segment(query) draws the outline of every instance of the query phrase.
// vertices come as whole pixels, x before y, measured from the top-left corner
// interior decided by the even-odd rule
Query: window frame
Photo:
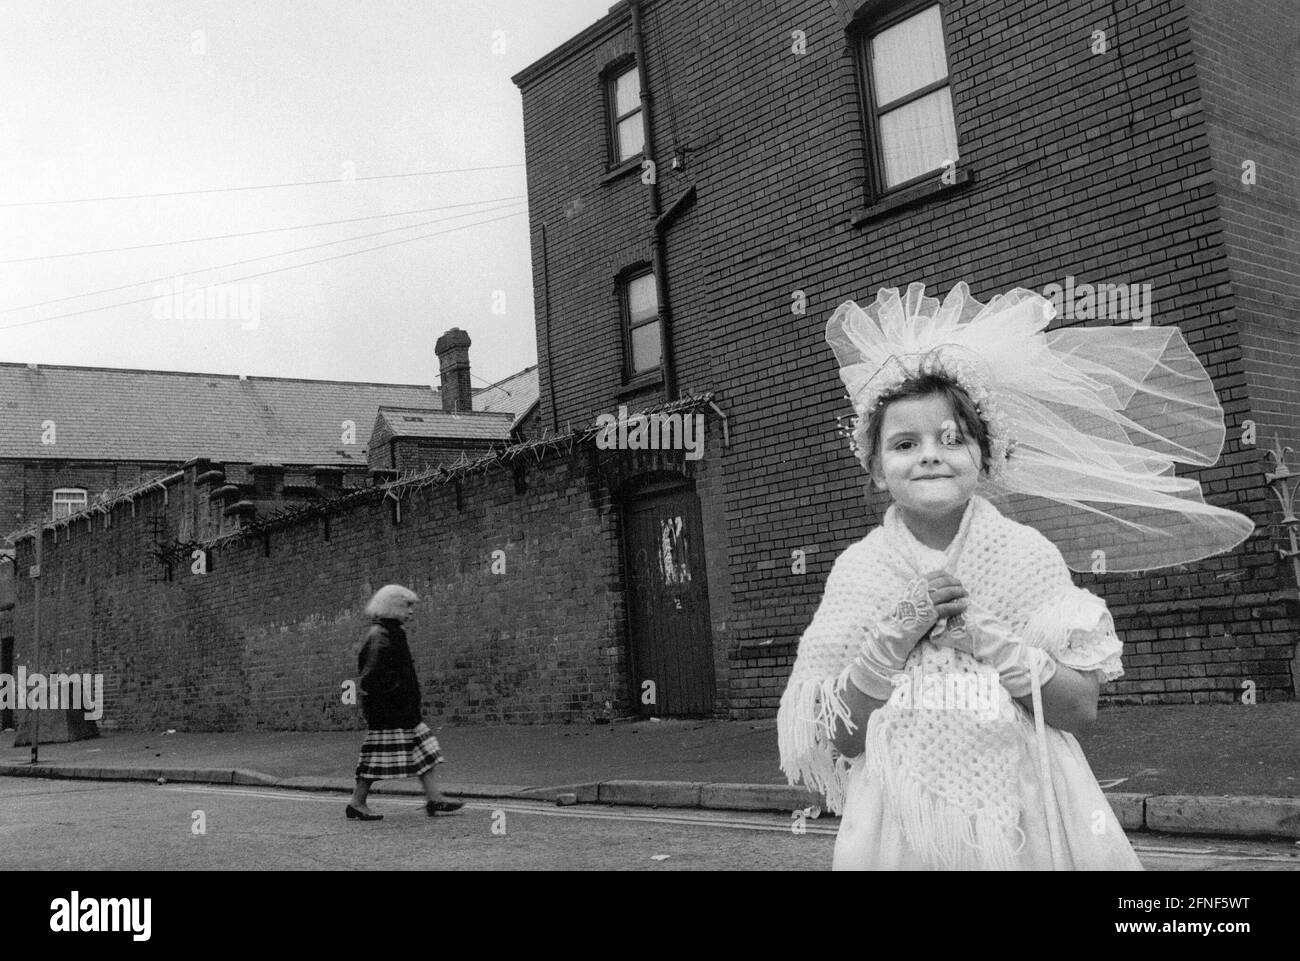
[[[868,184],[872,203],[929,182],[942,176],[944,167],[938,167],[910,179],[891,186],[885,186],[885,168],[880,120],[881,113],[900,107],[945,87],[954,88],[949,51],[949,34],[942,0],[905,0],[897,5],[874,5],[849,27],[849,32],[860,89],[863,93],[863,133],[865,154],[868,159]],[[938,7],[942,34],[945,77],[878,107],[870,60],[871,39],[885,30],[931,7]],[[960,158],[960,128],[956,95],[950,92],[952,101],[954,134],[958,142],[958,159]]]
[[[662,379],[664,369],[662,304],[659,295],[658,282],[652,262],[639,262],[624,269],[617,275],[616,286],[619,302],[620,320],[623,342],[623,384]],[[634,356],[633,329],[658,323],[659,330],[660,359],[657,365],[641,371],[635,369]],[[648,275],[654,283],[656,310],[653,318],[633,324],[630,305],[630,287],[632,282]]]
[[[636,108],[621,116],[617,112],[616,94],[618,78],[629,71],[635,71],[639,68],[634,54],[629,54],[608,64],[601,73],[601,80],[603,84],[606,120],[606,170],[613,171],[639,165],[645,157],[644,138],[641,151],[625,159],[619,159],[620,151],[618,128],[620,122],[637,114],[641,114],[644,133],[644,108],[643,97],[639,97]]]
[[[88,506],[88,490],[83,488],[66,487],[52,489],[51,498],[52,519],[56,519],[74,514]],[[66,514],[58,514],[57,510],[59,503],[58,498],[59,494],[79,494],[81,498],[79,504],[72,505],[73,509],[69,510]]]

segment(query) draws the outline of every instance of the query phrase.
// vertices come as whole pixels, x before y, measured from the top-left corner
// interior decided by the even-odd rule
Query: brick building
[[[193,459],[177,473],[128,490],[45,528],[39,582],[24,576],[16,581],[13,663],[49,673],[91,672],[104,675],[104,729],[337,729],[357,726],[357,705],[340,698],[341,685],[356,674],[356,650],[368,624],[361,608],[380,584],[408,584],[424,599],[409,636],[428,711],[444,721],[550,722],[646,713],[710,713],[709,664],[694,664],[690,681],[664,674],[662,661],[634,661],[626,642],[629,596],[672,609],[669,626],[696,622],[707,603],[703,582],[675,577],[668,591],[626,591],[616,495],[646,478],[683,475],[708,496],[721,450],[716,430],[696,462],[679,452],[602,450],[590,428],[543,437],[429,472],[394,478],[392,472],[323,468],[313,497],[296,496],[280,470]],[[639,520],[627,581],[654,586],[660,565],[678,575],[701,566],[695,548],[652,514]],[[31,532],[16,537],[16,566],[25,573],[36,560]],[[708,404],[704,397],[671,405],[667,415],[695,412]],[[39,583],[42,615],[39,645],[35,644],[34,599]],[[662,685],[657,697],[631,679],[654,678]]]
[[[236,494],[227,505],[279,502],[282,507],[308,502],[342,485],[347,475],[363,476],[374,470],[408,472],[449,463],[524,439],[537,420],[537,367],[531,367],[488,387],[471,387],[468,335],[454,327],[438,341],[442,391],[423,385],[400,385],[174,372],[0,363],[0,531],[15,531],[44,517],[59,521],[149,479],[175,476],[190,459],[201,456],[221,463]],[[7,547],[0,551],[0,674],[12,665],[14,641],[9,612],[14,604],[14,551]],[[184,540],[193,532],[182,526],[176,533]]]
[[[705,3],[647,0],[615,4],[604,18],[515,76],[523,98],[544,425],[584,421],[617,408],[710,391],[730,422],[715,500],[681,486],[679,495],[698,504],[711,612],[704,643],[716,654],[716,705],[734,716],[771,714],[834,557],[878,522],[886,502],[864,492],[864,478],[835,429],[837,415],[850,413],[822,332],[836,305],[918,280],[940,294],[962,279],[981,300],[1014,286],[1150,283],[1152,324],[1177,324],[1214,378],[1230,434],[1219,464],[1196,473],[1210,501],[1253,517],[1257,534],[1231,554],[1148,575],[1079,575],[1075,580],[1105,596],[1128,645],[1126,677],[1104,690],[1116,700],[1229,701],[1249,679],[1269,699],[1295,696],[1296,582],[1274,552],[1277,512],[1261,451],[1274,437],[1300,449],[1300,272],[1296,156],[1300,141],[1300,82],[1291,41],[1300,26],[1300,7],[1283,0],[1228,6],[1208,0],[1022,0],[1018,2],[795,0]]]
[[[401,472],[425,471],[443,464],[457,463],[495,448],[526,440],[535,429],[539,407],[536,366],[481,390],[472,388],[468,353],[471,338],[455,327],[441,336],[434,347],[440,362],[441,394],[434,406],[379,406],[367,446],[367,460],[372,469],[392,469]]]
[[[174,472],[195,455],[236,463],[277,463],[301,472],[315,466],[403,469],[392,448],[394,439],[410,434],[409,444],[445,450],[453,460],[463,449],[482,450],[524,438],[537,418],[537,367],[531,367],[488,387],[471,387],[468,335],[454,327],[440,338],[435,349],[441,363],[441,391],[429,386],[310,380],[290,378],[0,363],[0,394],[5,406],[0,421],[0,531],[12,531],[42,516],[56,518],[78,511],[101,492],[130,487],[145,477]],[[489,429],[466,429],[481,418],[493,426]],[[424,421],[405,420],[424,413]]]

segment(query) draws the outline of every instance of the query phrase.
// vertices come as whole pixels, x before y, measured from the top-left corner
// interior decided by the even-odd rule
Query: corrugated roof
[[[183,461],[195,456],[239,462],[264,460],[310,464],[365,464],[370,429],[381,406],[438,408],[441,395],[430,386],[327,381],[178,372],[56,366],[33,369],[24,364],[0,363],[0,457]],[[355,445],[343,443],[344,421],[356,425]],[[54,422],[55,444],[42,444],[43,424]]]
[[[380,406],[376,420],[384,420],[394,437],[426,437],[462,440],[508,440],[514,419],[509,412],[445,412],[440,409],[422,408],[399,408]]]

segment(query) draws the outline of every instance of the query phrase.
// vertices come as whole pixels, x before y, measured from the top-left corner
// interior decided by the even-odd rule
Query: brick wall
[[[524,442],[540,437],[544,426],[541,420],[541,410],[540,405],[535,405],[529,412],[525,413],[512,430],[512,435],[515,440]]]
[[[430,438],[396,438],[390,442],[397,470],[405,472],[421,472],[441,466],[449,466],[464,459],[471,461],[488,453],[490,446],[487,442],[458,444],[454,442],[440,441]],[[388,464],[388,451],[384,451],[383,464]]]
[[[861,100],[844,23],[857,4],[783,0],[701,4],[662,0],[643,6],[661,194],[668,203],[693,183],[698,201],[667,234],[668,274],[682,392],[714,391],[730,419],[732,445],[719,483],[725,528],[710,551],[710,580],[724,562],[730,589],[726,646],[736,716],[772,714],[798,637],[815,609],[834,557],[878,522],[886,502],[865,493],[864,477],[834,430],[836,415],[849,413],[824,334],[825,319],[846,299],[870,300],[878,287],[924,281],[934,293],[965,279],[981,300],[1018,285],[1039,290],[1073,276],[1081,282],[1152,284],[1154,324],[1177,324],[1214,378],[1230,426],[1271,404],[1259,363],[1261,327],[1247,322],[1275,292],[1242,295],[1258,272],[1244,268],[1246,233],[1232,228],[1215,176],[1220,167],[1202,101],[1214,63],[1195,61],[1193,50],[1212,15],[1192,21],[1179,0],[946,2],[943,12],[962,168],[974,180],[926,202],[853,225],[869,201]],[[607,164],[600,69],[633,49],[627,9],[622,8],[521,76],[540,343],[546,422],[553,389],[559,423],[614,409],[620,399],[621,348],[614,278],[620,268],[651,257],[648,190],[635,175],[602,183]],[[1266,528],[1231,554],[1153,576],[1079,575],[1075,580],[1106,597],[1129,647],[1128,676],[1105,691],[1119,700],[1227,701],[1253,680],[1262,699],[1290,697],[1297,619]],[[1274,513],[1257,450],[1243,448],[1233,433],[1218,464],[1197,473],[1209,500],[1268,524]],[[1273,336],[1274,389],[1296,390],[1295,375],[1274,363],[1290,342]],[[1226,114],[1252,92],[1224,80],[1218,102]],[[684,173],[667,166],[674,143],[691,147]],[[1259,31],[1286,5],[1257,2]],[[806,55],[790,52],[794,29],[807,35]],[[1095,30],[1107,31],[1107,53],[1093,54]],[[806,555],[806,574],[791,571],[795,549]],[[806,296],[806,312],[791,311],[794,293]]]
[[[1295,159],[1300,153],[1300,57],[1295,50],[1300,33],[1300,5],[1247,0],[1229,5],[1208,0],[1188,0],[1193,58],[1202,98],[1196,106],[1207,134],[1227,268],[1226,278],[1233,295],[1233,312],[1240,335],[1252,417],[1256,421],[1259,451],[1275,443],[1300,449],[1300,380],[1297,376],[1297,360],[1300,356],[1300,176]],[[1244,162],[1253,163],[1253,184],[1245,182]]]
[[[192,464],[179,484],[114,509],[108,519],[78,520],[46,538],[43,565],[43,669],[104,672],[107,725],[130,729],[333,729],[359,726],[356,709],[342,704],[340,684],[355,676],[355,656],[367,625],[360,611],[374,590],[388,582],[407,584],[425,599],[409,632],[428,714],[447,720],[538,722],[605,716],[607,699],[618,712],[629,712],[615,517],[587,450],[579,449],[570,457],[554,454],[540,464],[531,456],[525,468],[526,492],[517,493],[514,471],[497,469],[447,484],[406,493],[397,524],[394,502],[375,497],[270,531],[210,548],[208,574],[191,574],[188,553],[173,566],[170,582],[150,555],[155,519],[171,540],[187,515],[200,535],[213,532],[207,485],[196,480],[211,464]],[[31,664],[32,581],[20,579],[14,619],[17,664]],[[33,540],[18,544],[20,570],[32,563]],[[505,573],[493,574],[494,551],[504,551]]]
[[[52,494],[56,488],[84,488],[91,500],[102,491],[131,485],[146,475],[167,473],[178,469],[180,465],[172,462],[109,462],[53,459],[38,461],[14,459],[0,459],[0,538],[34,521],[39,516],[50,516],[52,509]]]

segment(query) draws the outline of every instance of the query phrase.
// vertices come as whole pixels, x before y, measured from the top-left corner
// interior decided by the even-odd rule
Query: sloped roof
[[[539,369],[537,365],[533,365],[488,387],[483,388],[473,393],[472,402],[476,411],[497,412],[501,411],[510,412],[516,424],[539,400]]]
[[[378,412],[375,429],[383,422],[393,437],[426,437],[462,440],[508,440],[515,417],[508,412],[446,412],[440,409],[420,408],[404,408],[381,406]]]
[[[369,430],[380,406],[441,407],[440,393],[429,386],[310,380],[287,378],[42,365],[33,369],[24,364],[0,363],[0,457],[183,461],[195,456],[239,462],[264,460],[309,464],[365,464]],[[41,444],[44,422],[54,421],[55,444]],[[355,424],[355,444],[344,444],[344,422]]]

